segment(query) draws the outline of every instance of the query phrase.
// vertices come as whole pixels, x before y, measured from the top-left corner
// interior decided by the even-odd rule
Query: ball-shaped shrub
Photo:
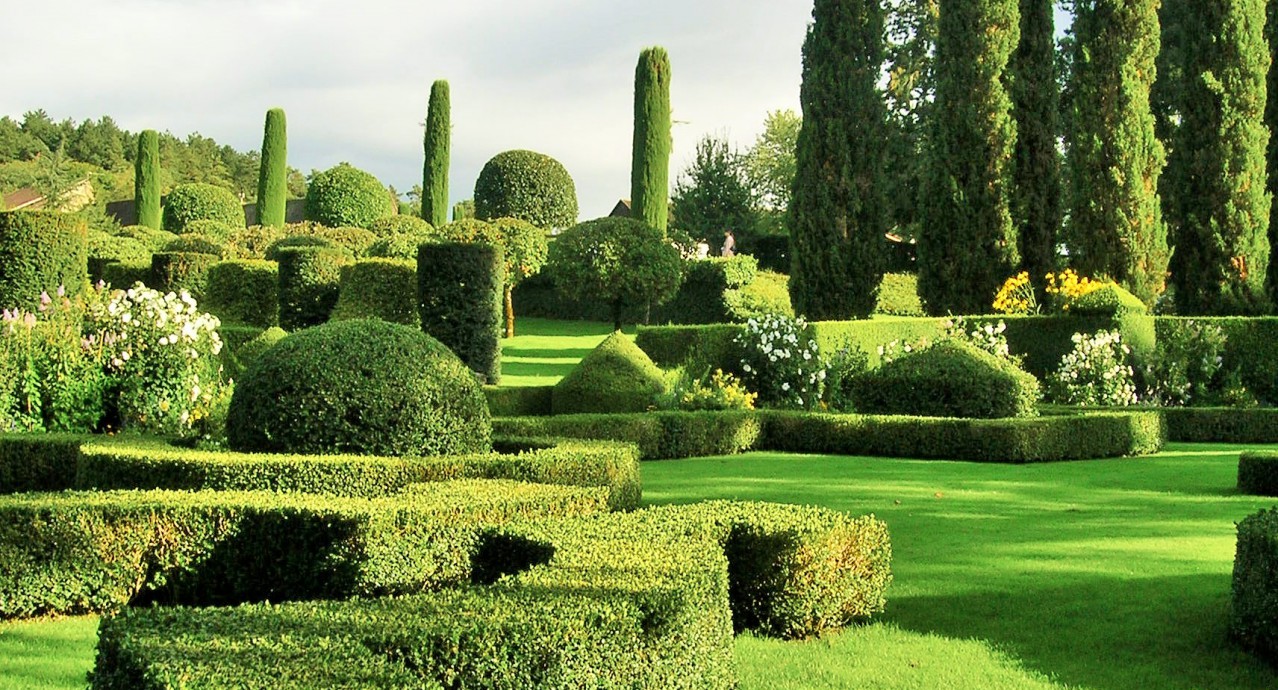
[[[974,418],[1028,417],[1036,415],[1039,396],[1039,384],[1036,378],[1010,362],[958,340],[944,340],[932,346],[892,361],[856,378],[850,388],[855,409],[861,413]]]
[[[179,184],[164,198],[163,226],[166,231],[177,233],[185,232],[190,223],[202,220],[212,220],[233,228],[245,227],[245,218],[241,202],[230,190],[210,184],[202,183]]]
[[[84,220],[75,215],[41,211],[0,212],[0,307],[8,308],[15,307],[32,308],[39,304],[42,292],[53,294],[61,285],[70,294],[77,294],[87,281],[87,226]]]
[[[314,236],[330,241],[336,246],[347,250],[354,256],[365,256],[369,247],[378,240],[378,236],[371,231],[358,227],[347,226],[334,228],[322,227],[316,229]]]
[[[417,216],[401,214],[378,219],[367,228],[380,237],[406,234],[427,235],[433,233],[434,227],[427,221]]]
[[[435,241],[439,239],[431,235],[405,234],[397,234],[381,238],[370,246],[365,255],[370,258],[379,258],[409,260],[416,261],[419,246],[426,242]]]
[[[642,412],[648,409],[665,389],[664,378],[661,371],[643,351],[621,332],[616,331],[584,357],[576,367],[555,386],[552,396],[553,414]]]
[[[543,229],[564,229],[577,222],[578,204],[574,182],[562,164],[547,155],[527,150],[514,150],[497,154],[485,164],[476,182],[474,197],[476,216],[485,220],[506,217],[521,219]]]
[[[418,329],[376,320],[354,320],[329,323],[292,334],[261,355],[237,383],[228,415],[228,441],[232,449],[245,451],[304,453],[347,453],[398,456],[456,454],[486,452],[491,449],[491,419],[482,390],[470,372],[450,350]]]
[[[347,163],[342,163],[327,170],[315,173],[308,186],[304,207],[304,218],[332,228],[347,226],[366,228],[379,219],[396,213],[397,209],[387,190],[376,177]]]

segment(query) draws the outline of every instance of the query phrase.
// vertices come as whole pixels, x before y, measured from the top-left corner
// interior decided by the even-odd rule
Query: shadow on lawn
[[[516,347],[507,347],[502,349],[502,357],[523,357],[539,359],[581,359],[591,352],[594,348],[538,348]]]
[[[576,363],[565,363],[561,364],[553,363],[525,362],[517,362],[503,361],[502,366],[502,376],[526,376],[559,377],[565,376],[575,368]]]
[[[1046,578],[1030,575],[1012,591],[979,591],[950,595],[890,596],[885,620],[904,629],[962,639],[983,639],[1020,660],[1029,668],[1052,676],[1059,683],[1098,690],[1226,688],[1266,690],[1278,687],[1278,676],[1261,662],[1231,644],[1226,635],[1230,580],[1228,575],[1193,575],[1126,579],[1078,573],[1067,586],[1059,586],[1062,576],[1052,575],[1052,586],[1035,586]],[[1131,620],[1145,619],[1145,624],[1133,627]]]

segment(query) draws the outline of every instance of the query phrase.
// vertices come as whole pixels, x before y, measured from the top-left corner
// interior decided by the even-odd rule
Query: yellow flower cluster
[[[1085,277],[1081,277],[1072,269],[1066,269],[1058,274],[1048,273],[1046,277],[1047,283],[1045,290],[1049,295],[1053,295],[1059,304],[1062,311],[1068,311],[1070,305],[1075,299],[1100,289],[1106,285],[1108,281],[1095,280]]]
[[[1027,314],[1037,312],[1038,308],[1033,287],[1030,280],[1028,273],[1024,271],[1007,279],[997,292],[992,306],[998,313],[1007,314]]]

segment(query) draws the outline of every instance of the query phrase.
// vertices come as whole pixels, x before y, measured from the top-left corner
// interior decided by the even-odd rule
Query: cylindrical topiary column
[[[87,281],[87,228],[84,220],[76,216],[55,212],[33,211],[0,212],[0,308],[34,308],[39,304],[42,291],[52,294],[61,286],[70,294],[78,294]]]
[[[222,259],[217,255],[199,252],[170,251],[157,253],[152,256],[151,273],[147,285],[163,292],[169,291],[176,292],[184,290],[199,302],[203,299],[207,283],[208,272],[212,266]]]
[[[438,80],[431,86],[424,140],[425,158],[423,172],[421,217],[436,227],[447,223],[451,128],[450,119],[450,91],[448,81]]]
[[[499,336],[501,324],[504,257],[500,248],[486,244],[443,243],[421,245],[418,257],[418,306],[422,329],[454,351],[471,370],[483,375],[490,385],[500,381],[500,355]]]
[[[208,270],[205,298],[200,308],[219,317],[224,324],[242,324],[267,328],[278,325],[278,265],[274,262],[262,260],[233,260],[219,262]]]
[[[162,215],[158,133],[153,130],[145,130],[139,134],[137,156],[135,162],[135,207],[137,215],[137,224],[157,230],[161,229]]]
[[[291,247],[279,251],[279,322],[281,327],[290,332],[324,323],[329,317],[338,299],[342,268],[349,260],[348,255],[339,249],[320,247]]]
[[[631,182],[631,216],[666,232],[668,218],[669,158],[672,145],[670,91],[671,70],[669,56],[663,47],[651,47],[641,53],[636,69],[634,92],[634,113]]]
[[[257,224],[263,226],[282,227],[286,221],[287,181],[287,145],[285,112],[279,108],[269,109],[266,115],[260,165],[257,202]]]
[[[417,288],[416,262],[402,259],[375,258],[362,260],[346,267],[342,274],[339,298],[331,315],[331,321],[374,318],[389,322],[415,326],[420,323],[415,300]]]

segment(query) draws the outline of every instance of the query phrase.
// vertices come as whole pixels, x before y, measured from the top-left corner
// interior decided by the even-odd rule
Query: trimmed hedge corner
[[[1237,525],[1237,545],[1232,578],[1232,592],[1229,628],[1230,634],[1239,644],[1271,664],[1278,664],[1278,549],[1274,548],[1278,540],[1278,509],[1263,510],[1244,519]]]
[[[1278,452],[1266,451],[1242,452],[1239,459],[1237,485],[1240,492],[1251,495],[1268,496],[1278,496]]]

